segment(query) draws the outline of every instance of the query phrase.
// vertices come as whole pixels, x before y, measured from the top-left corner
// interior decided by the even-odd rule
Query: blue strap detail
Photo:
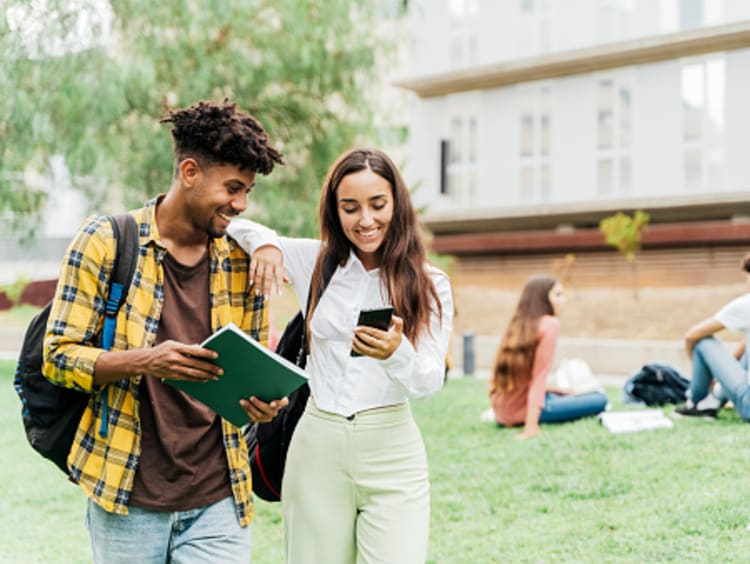
[[[122,296],[123,290],[123,284],[116,282],[112,282],[108,298],[105,309],[107,316],[114,314],[116,314],[119,308]]]
[[[101,345],[103,349],[110,350],[114,341],[114,335],[116,323],[116,317],[106,317],[104,323],[102,334],[102,341]]]
[[[102,338],[101,345],[103,349],[110,350],[113,345],[116,325],[116,317],[118,312],[123,291],[123,285],[115,282],[111,284],[109,295],[105,309],[106,313],[102,333]],[[104,388],[102,395],[102,417],[99,432],[100,437],[105,438],[108,436],[108,388]]]
[[[103,389],[103,396],[102,417],[99,432],[100,437],[104,438],[108,438],[108,388]]]
[[[110,294],[105,309],[106,313],[104,321],[104,326],[102,332],[101,343],[101,347],[106,350],[110,350],[114,342],[114,336],[116,325],[116,316],[119,309],[120,301],[122,295],[123,287],[121,283],[113,283],[110,290]]]

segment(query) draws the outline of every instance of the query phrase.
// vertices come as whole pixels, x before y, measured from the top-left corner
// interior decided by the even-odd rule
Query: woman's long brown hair
[[[387,289],[395,314],[404,320],[404,334],[416,346],[423,327],[429,330],[429,319],[432,312],[436,311],[442,316],[442,308],[434,285],[425,270],[426,253],[419,229],[416,215],[405,183],[395,165],[384,152],[374,149],[357,148],[344,153],[331,167],[321,189],[319,214],[321,247],[312,276],[312,297],[308,312],[313,312],[321,293],[323,265],[330,261],[343,266],[350,256],[352,244],[344,233],[339,219],[337,190],[343,178],[350,174],[368,169],[386,180],[391,186],[393,198],[393,214],[386,236],[377,252],[380,260],[380,277]],[[306,316],[309,333],[310,314]]]
[[[545,315],[554,315],[554,311],[549,299],[549,292],[558,281],[555,277],[543,275],[538,275],[530,278],[524,287],[516,309],[499,346],[494,368],[493,391],[510,391],[522,385],[531,378],[535,354],[539,339],[539,320]]]

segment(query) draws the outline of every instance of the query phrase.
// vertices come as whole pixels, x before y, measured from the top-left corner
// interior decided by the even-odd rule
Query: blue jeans
[[[128,515],[120,515],[108,512],[89,499],[86,520],[90,534],[94,563],[121,564],[162,564],[166,563],[187,564],[213,562],[247,564],[251,561],[251,527],[240,527],[235,511],[235,505],[232,496],[210,505],[186,511],[166,512],[130,507]]]
[[[542,423],[557,423],[575,420],[583,417],[595,415],[605,410],[608,400],[607,396],[600,392],[593,392],[585,394],[573,395],[560,395],[548,392],[545,394],[545,405],[541,412],[539,422]]]
[[[743,420],[750,421],[750,388],[747,381],[747,352],[739,362],[726,347],[715,337],[708,337],[698,341],[693,349],[692,364],[692,372],[689,397],[695,404],[707,396],[709,391],[711,382],[715,379],[721,384],[722,392],[720,399],[728,399],[732,401],[737,412]]]

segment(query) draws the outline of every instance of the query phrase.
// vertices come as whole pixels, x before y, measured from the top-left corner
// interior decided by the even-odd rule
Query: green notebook
[[[222,417],[238,427],[251,422],[238,401],[253,396],[267,402],[284,397],[307,382],[307,376],[303,370],[248,336],[235,325],[231,323],[212,335],[202,343],[203,347],[219,352],[219,357],[213,362],[223,368],[224,373],[217,381],[197,382],[167,379],[162,380],[166,383],[182,390],[209,407]]]

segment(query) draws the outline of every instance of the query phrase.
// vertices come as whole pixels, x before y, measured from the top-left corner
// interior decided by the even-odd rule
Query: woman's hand
[[[391,324],[388,330],[386,331],[363,325],[357,326],[354,331],[354,337],[352,345],[353,350],[363,355],[381,360],[389,358],[393,353],[400,346],[403,335],[403,319],[397,316],[393,315],[391,319]]]
[[[279,295],[284,284],[289,281],[285,272],[281,250],[274,246],[270,245],[264,245],[255,250],[252,255],[249,270],[250,283],[254,286],[256,295],[263,295],[267,297],[273,294]]]
[[[542,408],[536,404],[528,407],[523,431],[514,437],[514,440],[524,440],[539,435],[541,431],[539,424],[540,417]]]
[[[534,428],[525,428],[522,432],[518,434],[513,437],[514,440],[525,440],[537,436],[541,433],[541,429],[538,427]]]

